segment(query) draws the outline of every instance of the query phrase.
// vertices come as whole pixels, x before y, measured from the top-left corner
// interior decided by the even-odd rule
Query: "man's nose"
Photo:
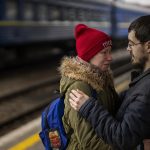
[[[130,52],[131,51],[131,47],[128,45],[126,49],[126,50]]]

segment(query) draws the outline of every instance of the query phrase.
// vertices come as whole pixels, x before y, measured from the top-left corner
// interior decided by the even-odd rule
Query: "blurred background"
[[[65,53],[71,53],[75,49],[74,45],[73,27],[78,23],[84,23],[88,25],[102,30],[106,32],[112,36],[114,40],[119,40],[120,44],[117,41],[117,46],[122,46],[122,40],[127,40],[127,28],[130,22],[139,16],[149,14],[150,1],[146,0],[83,0],[18,0],[1,0],[0,3],[0,68],[4,68],[10,66],[16,65],[20,65],[26,61],[29,63],[31,61],[35,62],[35,60],[44,58],[48,57],[52,54]],[[116,43],[113,45],[116,46]]]
[[[102,30],[112,36],[113,42],[113,47],[112,54],[115,59],[112,63],[111,68],[113,72],[115,80],[115,85],[118,92],[126,89],[130,79],[130,75],[131,67],[129,54],[126,52],[128,27],[131,22],[138,17],[144,15],[150,15],[150,0],[0,0],[0,79],[0,149],[20,150],[29,149],[43,149],[37,134],[40,129],[40,121],[39,117],[44,107],[57,95],[54,91],[58,89],[59,91],[59,80],[60,78],[58,70],[62,57],[66,55],[70,56],[75,55],[75,49],[74,28],[76,24],[83,23],[89,26]],[[17,147],[19,143],[26,139],[29,135],[20,137],[17,135],[18,131],[24,124],[26,129],[26,125],[36,119],[38,119],[37,124],[31,128],[30,135],[36,135],[35,137],[35,143],[23,148]],[[18,132],[24,133],[28,133],[28,131],[27,130]],[[14,142],[14,135],[17,137]],[[27,146],[28,144],[24,144],[22,145]],[[14,134],[8,134],[13,132]]]

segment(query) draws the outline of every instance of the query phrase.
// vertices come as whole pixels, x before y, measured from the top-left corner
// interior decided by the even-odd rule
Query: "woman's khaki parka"
[[[59,69],[61,74],[60,88],[60,92],[65,95],[65,107],[63,119],[63,124],[69,140],[67,150],[110,150],[111,146],[107,145],[102,139],[98,138],[96,134],[89,123],[84,119],[75,111],[72,109],[69,103],[69,94],[72,89],[78,89],[84,92],[89,96],[93,96],[93,92],[96,91],[96,98],[103,103],[104,106],[114,115],[116,114],[117,108],[116,104],[118,99],[114,88],[111,74],[109,71],[103,72],[102,72],[96,67],[86,62],[82,62],[77,58],[73,58],[65,57],[62,61],[61,65]]]

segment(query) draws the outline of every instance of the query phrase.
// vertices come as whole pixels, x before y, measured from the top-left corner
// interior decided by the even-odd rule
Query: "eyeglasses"
[[[128,48],[130,48],[130,50],[133,46],[137,45],[142,44],[142,42],[136,43],[135,44],[132,40],[132,44],[130,43],[128,43]]]

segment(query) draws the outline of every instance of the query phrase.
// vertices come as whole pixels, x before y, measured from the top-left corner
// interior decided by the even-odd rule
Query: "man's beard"
[[[142,71],[143,72],[145,65],[148,59],[146,56],[143,56],[139,61],[134,63],[134,61],[132,59],[133,63],[132,61],[133,69],[137,69]]]

